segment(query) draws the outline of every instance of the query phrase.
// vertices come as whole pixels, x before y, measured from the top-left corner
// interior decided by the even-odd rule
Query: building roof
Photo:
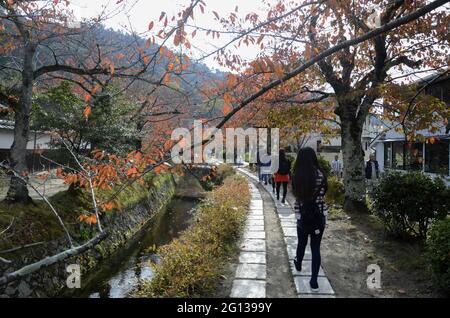
[[[438,83],[449,79],[450,77],[450,69],[443,69],[445,70],[438,71],[432,74],[418,80],[415,83],[419,85],[419,86],[428,84],[428,83],[432,82],[433,85]]]

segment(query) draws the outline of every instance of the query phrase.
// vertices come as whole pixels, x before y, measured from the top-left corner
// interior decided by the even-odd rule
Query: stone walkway
[[[260,192],[253,183],[249,183],[251,190],[251,197],[250,209],[246,223],[244,235],[244,239],[240,247],[239,263],[237,267],[230,297],[237,298],[266,298],[266,278],[267,274],[266,265],[266,236],[264,223],[263,202]]]
[[[250,182],[252,197],[249,216],[240,255],[239,263],[230,297],[249,297],[264,298],[266,294],[266,267],[265,256],[266,256],[264,224],[264,216],[261,195],[254,184]],[[277,213],[282,229],[286,248],[289,259],[290,266],[298,297],[303,298],[334,298],[335,296],[333,289],[322,268],[320,268],[318,281],[319,285],[319,291],[312,291],[309,285],[309,281],[311,273],[311,253],[309,245],[305,252],[302,272],[296,271],[293,262],[296,252],[297,242],[296,221],[293,209],[288,203],[282,204],[276,200],[275,194],[272,191],[271,185],[263,186],[271,196],[276,206]],[[257,176],[247,170],[238,167],[238,172],[242,173],[254,182],[259,182]]]

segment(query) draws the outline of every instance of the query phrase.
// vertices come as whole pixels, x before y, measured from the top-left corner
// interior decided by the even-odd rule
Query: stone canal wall
[[[170,201],[174,195],[180,178],[171,174],[166,173],[156,176],[153,180],[152,185],[148,187],[147,192],[139,202],[130,206],[122,207],[121,211],[114,211],[107,214],[102,218],[102,225],[109,234],[107,238],[94,248],[80,255],[66,259],[58,263],[38,271],[10,284],[0,287],[0,297],[6,298],[11,297],[53,297],[71,292],[65,285],[69,274],[66,270],[67,265],[79,263],[82,275],[94,271],[100,261],[108,257],[118,250],[150,220],[153,215],[164,208]],[[11,264],[0,264],[0,273],[6,274],[48,256],[57,254],[67,248],[67,240],[61,238],[24,250],[20,254],[17,252]],[[86,233],[86,240],[88,240],[91,233]]]

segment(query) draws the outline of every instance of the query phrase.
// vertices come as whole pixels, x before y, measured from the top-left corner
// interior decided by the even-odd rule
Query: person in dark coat
[[[367,186],[369,193],[373,190],[374,185],[376,184],[379,177],[379,166],[378,162],[375,158],[375,154],[371,154],[369,158],[371,158],[367,161],[365,169],[365,174],[367,181]]]

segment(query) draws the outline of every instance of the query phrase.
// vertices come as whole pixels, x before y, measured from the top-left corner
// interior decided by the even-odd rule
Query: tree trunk
[[[30,127],[30,116],[32,99],[33,85],[33,67],[32,63],[35,50],[34,46],[29,45],[25,47],[24,60],[22,75],[22,89],[18,107],[15,111],[14,141],[11,147],[10,162],[12,169],[24,176],[28,175],[28,171],[26,159],[27,145]],[[26,183],[19,178],[12,176],[9,189],[5,200],[11,202],[29,203],[31,200],[28,193],[28,189]]]
[[[364,121],[358,120],[355,118],[354,113],[341,116],[341,133],[343,157],[343,172],[345,191],[345,196],[344,207],[347,211],[366,212],[367,208],[365,202],[365,194],[366,188],[364,166],[364,151],[362,147],[361,139],[363,126]]]

